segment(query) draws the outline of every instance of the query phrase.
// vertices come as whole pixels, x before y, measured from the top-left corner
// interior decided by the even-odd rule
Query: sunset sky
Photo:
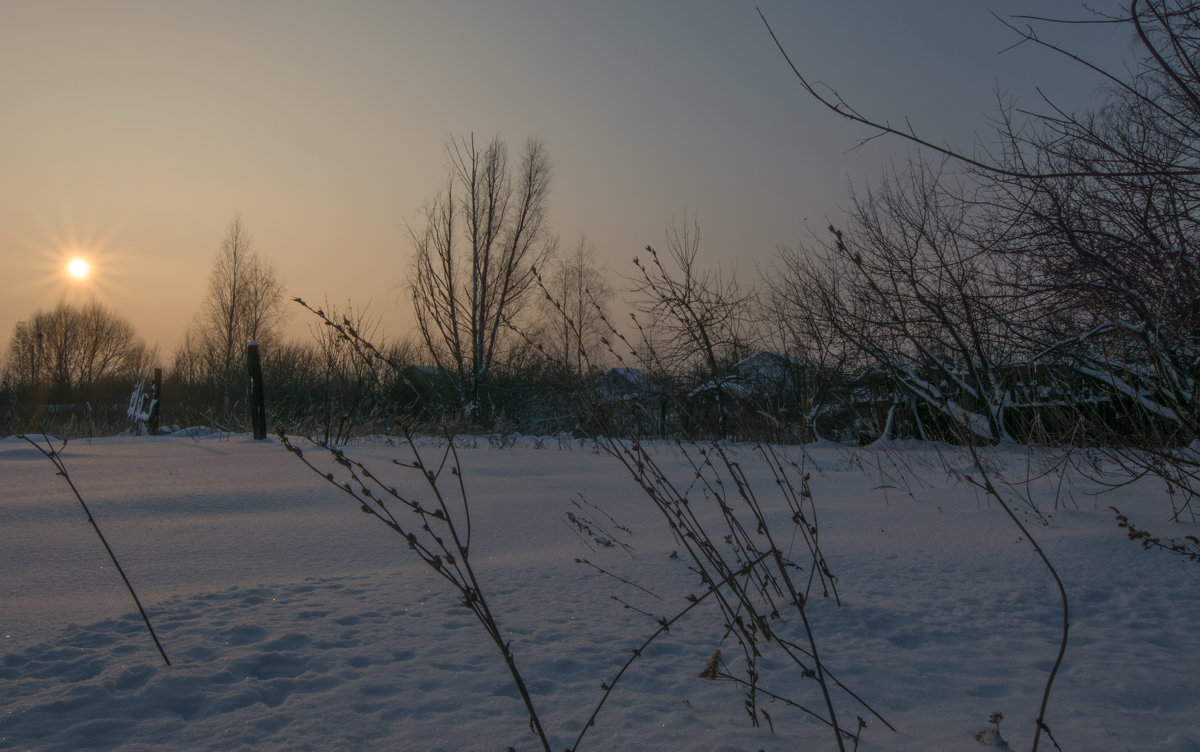
[[[411,250],[408,228],[445,179],[445,143],[451,134],[501,135],[516,152],[529,135],[543,139],[554,165],[549,223],[566,248],[586,234],[613,273],[628,274],[633,256],[646,244],[661,244],[666,226],[686,212],[701,224],[702,252],[710,263],[735,264],[751,280],[781,244],[792,244],[841,216],[850,182],[861,185],[908,152],[905,145],[885,139],[851,150],[869,131],[849,126],[804,97],[750,2],[625,0],[604,2],[521,1],[217,2],[0,0],[0,345],[6,348],[14,323],[63,299],[100,298],[163,350],[163,365],[199,306],[214,255],[233,215],[240,214],[260,254],[273,264],[291,296],[372,306],[390,336],[406,334],[412,320],[405,285]],[[896,122],[907,116],[927,136],[969,149],[987,134],[998,93],[1037,109],[1036,85],[1068,109],[1086,107],[1099,79],[1063,59],[1027,46],[1002,53],[1016,38],[988,13],[1084,16],[1079,2],[1039,1],[760,0],[759,5],[798,65],[814,79],[829,83],[865,111]],[[1059,26],[1046,34],[1119,70],[1131,52],[1130,40],[1100,26]],[[76,254],[92,264],[90,275],[69,276],[66,263]],[[289,330],[301,337],[310,324],[297,307]]]

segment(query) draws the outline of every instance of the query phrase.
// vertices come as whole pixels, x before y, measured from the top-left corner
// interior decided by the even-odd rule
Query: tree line
[[[475,430],[643,432],[785,440],[916,438],[1161,444],[1193,441],[1198,435],[1200,272],[1191,243],[1196,231],[1200,78],[1194,66],[1200,15],[1195,2],[1137,2],[1097,21],[1128,26],[1141,54],[1128,75],[1108,74],[1100,105],[1082,113],[1000,111],[992,153],[966,155],[865,116],[835,94],[814,88],[795,67],[802,89],[839,115],[917,144],[911,160],[851,194],[851,212],[825,233],[779,249],[773,263],[753,281],[702,260],[699,224],[694,217],[670,224],[661,247],[647,246],[631,268],[617,275],[602,267],[586,237],[563,253],[546,217],[553,165],[543,143],[530,138],[514,159],[501,138],[452,137],[447,145],[447,178],[410,229],[413,252],[408,279],[416,325],[412,337],[382,343],[376,315],[365,309],[304,303],[312,313],[310,342],[282,342],[278,328],[287,302],[273,268],[254,251],[240,217],[231,223],[214,264],[205,300],[169,367],[165,387],[181,421],[241,427],[244,396],[241,354],[247,340],[262,342],[271,410],[282,427],[344,438],[357,431],[449,423]],[[78,400],[143,375],[156,356],[136,339],[131,325],[97,305],[78,310],[64,304],[16,325],[3,365],[6,418],[15,427],[39,405]],[[1013,30],[1027,42],[1057,49],[1030,26]]]

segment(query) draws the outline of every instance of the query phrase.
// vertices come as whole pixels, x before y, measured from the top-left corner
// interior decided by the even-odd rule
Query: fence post
[[[249,375],[249,390],[250,418],[254,440],[266,440],[266,427],[265,404],[262,373],[259,346],[257,342],[250,342],[247,347],[247,364]]]
[[[158,435],[160,423],[161,394],[162,374],[162,368],[155,368],[148,423],[148,427],[150,435]]]

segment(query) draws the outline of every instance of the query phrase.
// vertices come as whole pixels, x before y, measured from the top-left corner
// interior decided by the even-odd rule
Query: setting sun
[[[71,260],[67,266],[67,272],[71,277],[82,280],[88,276],[91,270],[90,264],[85,260],[77,258]]]

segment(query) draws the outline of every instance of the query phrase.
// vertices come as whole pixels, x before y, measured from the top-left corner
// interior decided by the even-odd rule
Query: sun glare
[[[44,237],[30,248],[37,252],[29,256],[37,261],[31,264],[30,286],[48,300],[57,299],[80,304],[92,300],[109,301],[119,289],[119,275],[113,274],[124,266],[121,257],[112,247],[117,230],[80,229],[69,219],[63,219],[60,228],[45,227]]]
[[[67,271],[70,276],[76,279],[81,280],[87,278],[91,270],[90,264],[85,259],[75,258],[70,261],[67,266]]]

